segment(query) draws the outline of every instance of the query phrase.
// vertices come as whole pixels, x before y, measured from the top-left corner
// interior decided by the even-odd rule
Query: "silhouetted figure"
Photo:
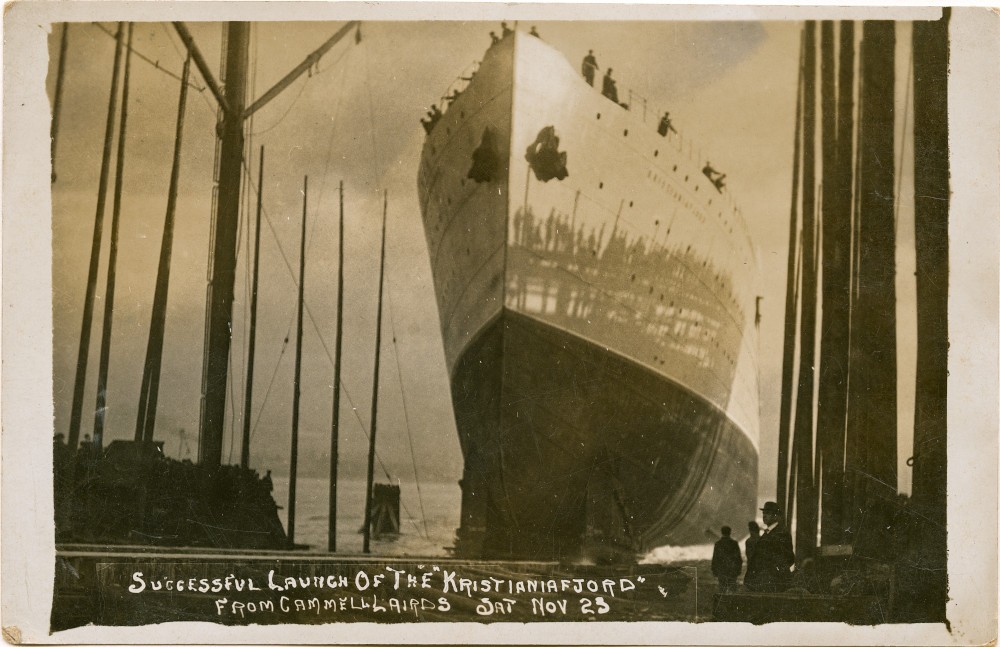
[[[430,134],[436,124],[440,119],[443,114],[435,103],[427,113],[426,118],[421,118],[421,123],[428,134]]]
[[[748,559],[748,566],[743,585],[749,590],[764,592],[779,592],[787,588],[791,578],[791,568],[795,560],[791,537],[781,522],[781,512],[776,502],[767,502],[762,509],[765,531],[756,544],[752,558]]]
[[[459,98],[463,91],[463,90],[456,88],[451,94],[445,97],[446,102],[447,101],[449,106],[455,101]]]
[[[587,56],[584,57],[582,64],[582,74],[589,85],[593,86],[596,72],[598,69],[598,64],[592,50],[589,50]]]
[[[725,185],[726,174],[722,174],[711,166],[710,162],[706,161],[706,165],[702,170],[703,174],[709,179],[720,193]]]
[[[717,578],[719,585],[719,592],[724,593],[734,593],[736,589],[736,580],[742,570],[742,559],[738,542],[730,537],[731,529],[728,525],[721,528],[722,537],[715,543],[712,561],[712,572]]]
[[[616,81],[612,77],[612,68],[608,68],[606,73],[603,79],[602,94],[609,99],[618,104],[618,94],[616,85]]]
[[[668,132],[672,131],[675,133],[677,132],[673,126],[671,121],[669,112],[665,112],[659,124],[658,129],[658,133],[662,136],[667,137]]]
[[[483,133],[480,145],[472,154],[473,163],[466,176],[479,183],[492,181],[497,178],[500,165],[500,159],[493,131],[487,127]]]
[[[559,139],[555,132],[554,126],[547,126],[540,130],[534,142],[528,146],[525,157],[538,180],[546,182],[554,178],[560,180],[565,179],[568,175],[566,151],[558,151]]]
[[[502,35],[500,37],[505,38],[513,33],[513,30],[509,28],[506,22],[502,22],[501,25]]]
[[[748,524],[749,535],[745,543],[745,552],[748,564],[754,553],[757,544],[760,538],[760,525],[755,521],[750,521]]]
[[[532,25],[529,31],[529,34],[535,37],[540,39],[540,35],[537,31],[536,26]]]
[[[496,33],[492,31],[490,32],[491,42],[491,47],[494,45],[498,44],[500,42],[500,38],[495,34]]]

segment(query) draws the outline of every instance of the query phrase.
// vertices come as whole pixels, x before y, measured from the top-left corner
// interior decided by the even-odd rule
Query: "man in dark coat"
[[[766,528],[756,544],[752,557],[748,558],[748,566],[743,585],[749,590],[764,592],[779,592],[787,588],[791,578],[790,569],[795,560],[791,537],[781,522],[781,512],[776,502],[767,502],[761,510]]]
[[[598,64],[592,50],[589,50],[587,56],[583,58],[582,69],[583,75],[589,85],[593,86],[594,84],[595,74],[598,69]]]
[[[723,536],[715,543],[712,562],[712,572],[718,580],[720,593],[736,593],[736,580],[742,570],[742,559],[738,542],[730,537],[731,531],[730,526],[722,526],[721,531]]]

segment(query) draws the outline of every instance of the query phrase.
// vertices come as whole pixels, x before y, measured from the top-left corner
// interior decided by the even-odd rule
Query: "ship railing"
[[[629,111],[641,116],[643,123],[651,126],[654,130],[658,128],[661,116],[667,111],[661,106],[655,106],[644,96],[629,88],[627,92],[627,103],[621,106]],[[708,159],[701,148],[695,145],[693,139],[685,137],[683,129],[675,127],[677,131],[668,131],[664,138],[670,145],[682,155],[687,156],[689,160],[696,163],[699,171]],[[745,235],[749,238],[749,232],[744,215],[727,187],[725,191],[720,192],[723,203],[739,214],[740,227]]]
[[[439,99],[439,105],[442,112],[446,112],[456,97],[456,93],[461,94],[468,86],[479,69],[480,61],[475,61],[466,67],[447,87],[444,94]],[[450,96],[454,98],[449,100]]]

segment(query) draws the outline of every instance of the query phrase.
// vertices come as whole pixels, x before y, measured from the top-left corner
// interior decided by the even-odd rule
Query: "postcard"
[[[997,359],[996,15],[984,9],[351,3],[22,3],[5,12],[3,284],[3,632],[9,643],[330,643],[981,644],[997,639]]]

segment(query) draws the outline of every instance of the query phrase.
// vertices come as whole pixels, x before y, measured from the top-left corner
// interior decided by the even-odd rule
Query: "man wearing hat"
[[[771,592],[783,591],[787,586],[791,577],[790,569],[795,561],[791,537],[781,522],[781,512],[776,502],[769,501],[761,508],[765,528],[757,543],[752,557],[748,557],[748,565],[743,585],[750,591]]]

